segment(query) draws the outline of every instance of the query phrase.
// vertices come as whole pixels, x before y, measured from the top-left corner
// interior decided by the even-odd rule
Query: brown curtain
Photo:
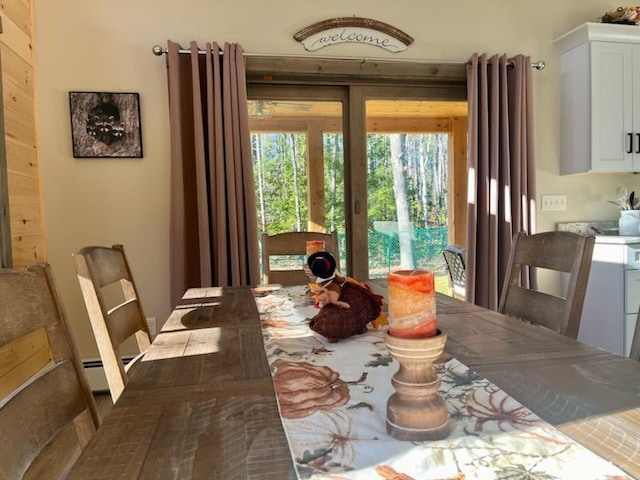
[[[206,43],[203,55],[196,42],[190,42],[190,53],[180,53],[181,46],[169,40],[167,53],[171,139],[170,265],[172,302],[176,303],[187,288],[205,286],[257,285],[259,278],[259,265],[256,209],[247,108],[246,78],[243,51],[239,45],[225,43],[222,49],[215,43]]]
[[[469,108],[468,169],[467,279],[467,300],[493,310],[497,308],[508,261],[513,235],[517,230],[535,234],[535,163],[533,122],[532,71],[530,57],[519,55],[508,59],[505,55],[488,57],[474,53],[467,67],[467,92]],[[522,281],[524,286],[535,283],[534,279],[527,278]]]

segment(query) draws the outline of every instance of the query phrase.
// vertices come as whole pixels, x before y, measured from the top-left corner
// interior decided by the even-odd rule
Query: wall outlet
[[[157,329],[156,318],[154,317],[147,317],[147,321],[151,335],[152,339],[153,338],[157,335]]]
[[[567,199],[566,195],[541,195],[541,211],[565,211],[567,208]]]

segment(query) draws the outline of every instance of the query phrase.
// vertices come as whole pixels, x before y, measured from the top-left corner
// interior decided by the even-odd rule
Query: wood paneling
[[[464,117],[454,119],[453,124],[453,133],[450,138],[450,152],[449,163],[451,179],[450,182],[451,189],[449,203],[452,207],[453,215],[449,216],[451,222],[450,229],[450,238],[454,238],[452,242],[466,247],[467,194],[467,140],[468,120],[465,115]]]
[[[33,111],[30,112],[26,110],[17,111],[4,107],[5,123],[5,135],[8,139],[12,139],[33,147],[35,148],[36,144],[35,124]]]
[[[9,18],[15,23],[16,27],[23,31],[27,36],[31,37],[31,18],[29,4],[27,1],[17,0],[3,0],[0,4],[0,12],[4,13]]]
[[[46,254],[36,133],[33,60],[32,53],[32,26],[31,15],[32,3],[28,0],[3,0],[0,4],[0,15],[3,27],[3,33],[0,37],[0,51],[2,70],[2,95],[3,103],[9,214],[11,233],[11,245],[14,268],[21,268],[29,263],[46,260]]]
[[[23,59],[12,50],[4,44],[0,43],[0,53],[2,57],[2,77],[11,79],[26,90],[32,93],[34,88],[33,81],[33,70],[31,64]]]
[[[11,207],[11,232],[14,237],[20,237],[26,235],[30,235],[37,236],[42,235],[42,222],[40,206],[38,205],[27,205],[13,204]]]
[[[31,34],[20,29],[16,23],[7,15],[0,11],[0,17],[2,17],[2,24],[3,28],[2,39],[2,43],[11,49],[28,63],[32,64]]]
[[[34,112],[33,108],[34,102],[33,91],[16,82],[17,81],[7,75],[3,75],[3,95],[4,109],[14,111],[23,116],[32,123],[34,122]]]
[[[12,234],[13,263],[14,267],[19,266],[24,266],[30,263],[39,262],[43,258],[45,258],[45,240],[44,235],[40,234],[30,235],[18,235]]]
[[[466,87],[466,63],[403,63],[403,62],[360,59],[318,59],[318,58],[247,56],[247,76],[251,83],[267,83],[271,84],[284,83],[291,84],[297,82],[322,84],[373,85],[382,83],[404,85],[428,86],[436,88],[446,82],[449,92],[454,85],[462,92]]]
[[[37,178],[39,174],[37,152],[35,146],[26,145],[13,138],[7,138],[5,147],[8,164],[9,174],[25,175]]]
[[[324,162],[323,141],[322,120],[308,121],[307,150],[307,161],[308,182],[307,193],[309,209],[309,213],[308,230],[315,232],[326,232],[325,202],[324,179]]]

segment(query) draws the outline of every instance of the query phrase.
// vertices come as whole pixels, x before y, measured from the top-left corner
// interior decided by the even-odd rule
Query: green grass
[[[448,274],[446,275],[435,275],[435,287],[436,291],[448,295],[452,295],[450,281]]]

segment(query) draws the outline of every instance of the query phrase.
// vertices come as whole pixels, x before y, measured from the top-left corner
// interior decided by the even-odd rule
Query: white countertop
[[[630,236],[608,235],[596,235],[596,243],[605,244],[640,244],[640,235],[636,236]]]
[[[618,225],[618,221],[580,221],[576,222],[561,222],[557,224],[558,231],[568,231],[581,234],[590,235],[595,234],[596,239],[596,243],[603,244],[640,244],[640,233],[637,235],[625,236],[617,235]]]

